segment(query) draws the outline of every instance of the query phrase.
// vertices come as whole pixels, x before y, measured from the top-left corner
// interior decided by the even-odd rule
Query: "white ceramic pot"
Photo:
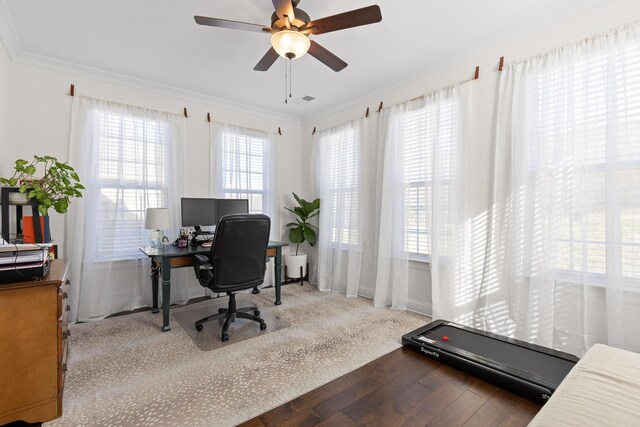
[[[9,195],[9,204],[12,205],[27,205],[29,204],[29,200],[27,194],[25,193],[14,192],[10,192]]]
[[[307,254],[300,253],[299,255],[294,255],[292,254],[286,255],[287,275],[290,278],[300,278],[300,266],[303,270],[303,277],[307,274],[306,270],[307,258]]]

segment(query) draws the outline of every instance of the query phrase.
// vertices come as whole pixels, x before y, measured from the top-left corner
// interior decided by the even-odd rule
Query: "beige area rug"
[[[411,313],[373,307],[372,301],[362,298],[347,298],[338,294],[320,292],[307,284],[303,287],[293,285],[283,286],[282,306],[273,307],[274,293],[273,287],[251,297],[259,307],[270,308],[274,314],[288,322],[291,326],[211,351],[202,351],[175,319],[175,314],[182,310],[189,310],[190,306],[172,309],[172,331],[160,332],[161,315],[144,312],[108,319],[94,323],[71,325],[72,331],[64,396],[63,417],[45,424],[50,426],[232,426],[258,415],[337,378],[401,346],[401,335],[426,324],[430,319]]]

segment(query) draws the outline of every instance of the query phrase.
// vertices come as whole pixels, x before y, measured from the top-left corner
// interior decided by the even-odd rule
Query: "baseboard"
[[[407,310],[428,316],[432,316],[433,311],[432,308],[432,304],[412,299],[407,300]]]

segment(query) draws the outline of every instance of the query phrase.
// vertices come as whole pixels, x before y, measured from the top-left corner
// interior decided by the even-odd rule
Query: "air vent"
[[[315,97],[308,95],[306,95],[302,97],[295,100],[294,103],[299,104],[305,104],[315,99]]]

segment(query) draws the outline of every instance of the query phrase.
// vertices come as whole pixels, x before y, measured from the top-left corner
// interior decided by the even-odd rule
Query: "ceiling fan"
[[[309,35],[317,35],[349,28],[380,22],[382,18],[379,6],[374,5],[327,17],[316,20],[311,20],[308,14],[302,10],[297,8],[300,0],[272,0],[275,10],[271,18],[271,27],[266,27],[262,25],[209,17],[195,16],[196,24],[272,34],[271,41],[272,46],[253,69],[257,71],[267,71],[279,56],[291,59],[298,58],[308,53],[332,69],[337,72],[345,68],[348,64],[313,40],[309,40]]]

